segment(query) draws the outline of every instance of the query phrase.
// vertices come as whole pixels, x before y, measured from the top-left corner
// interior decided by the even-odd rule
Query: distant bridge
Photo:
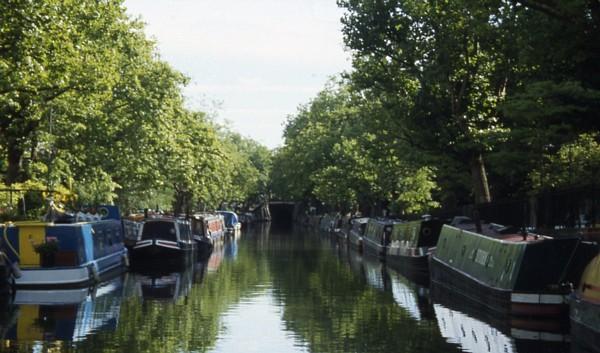
[[[287,201],[269,201],[269,209],[273,223],[284,225],[292,225],[294,218],[294,212],[296,204],[295,202]]]

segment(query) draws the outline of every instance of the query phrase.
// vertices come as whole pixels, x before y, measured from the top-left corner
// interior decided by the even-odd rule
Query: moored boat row
[[[125,270],[130,264],[138,266],[167,266],[186,263],[191,259],[206,258],[211,252],[216,243],[221,242],[227,233],[226,220],[228,216],[231,232],[239,234],[240,225],[234,212],[206,213],[196,213],[189,217],[179,217],[160,215],[133,215],[122,220],[117,206],[100,206],[97,212],[69,214],[51,205],[51,216],[44,221],[10,222],[0,224],[0,294],[11,292],[16,288],[34,288],[45,289],[86,287]]]
[[[430,218],[408,222],[398,220],[355,218],[350,220],[345,236],[335,236],[350,247],[378,257],[390,267],[411,273],[423,273],[436,286],[498,314],[514,318],[518,321],[524,318],[566,318],[569,310],[574,332],[578,330],[592,339],[590,346],[600,347],[600,262],[599,247],[597,243],[587,241],[577,234],[556,237],[519,231],[513,228],[491,223],[482,223],[479,230],[474,221],[464,217],[458,217],[447,223]]]

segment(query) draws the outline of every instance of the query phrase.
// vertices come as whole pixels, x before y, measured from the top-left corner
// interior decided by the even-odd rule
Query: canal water
[[[374,258],[362,257],[328,235],[312,233],[302,229],[277,230],[266,224],[260,224],[217,249],[207,261],[194,263],[182,271],[174,272],[127,273],[92,289],[51,292],[19,291],[13,303],[2,303],[0,318],[0,351],[15,352],[354,352],[574,352],[581,350],[562,328],[562,323],[539,323],[502,318],[470,306],[459,298],[429,286],[426,278],[418,278],[387,268]]]

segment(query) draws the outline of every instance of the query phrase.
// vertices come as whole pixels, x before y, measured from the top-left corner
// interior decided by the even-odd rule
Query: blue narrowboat
[[[221,210],[216,212],[224,217],[226,233],[236,235],[238,235],[241,229],[241,223],[239,222],[237,214],[235,212]]]
[[[115,206],[103,206],[99,208],[101,216],[97,216],[100,220],[85,222],[66,223],[40,222],[33,221],[27,222],[4,223],[0,226],[0,230],[3,241],[1,250],[5,252],[12,266],[20,269],[15,274],[14,282],[17,287],[61,287],[84,286],[98,282],[107,274],[123,268],[128,265],[127,251],[123,242],[123,233],[118,210]]]

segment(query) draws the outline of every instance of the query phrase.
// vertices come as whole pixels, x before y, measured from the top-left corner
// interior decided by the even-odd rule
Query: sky
[[[208,112],[216,115],[217,121],[228,124],[232,129],[271,148],[283,145],[282,134],[286,118],[296,112],[299,105],[307,103],[324,87],[329,78],[351,68],[350,55],[344,48],[340,19],[343,13],[332,0],[127,0],[125,5],[129,14],[134,17],[140,17],[146,24],[146,34],[156,40],[161,58],[190,78],[190,84],[183,90],[189,108]]]

